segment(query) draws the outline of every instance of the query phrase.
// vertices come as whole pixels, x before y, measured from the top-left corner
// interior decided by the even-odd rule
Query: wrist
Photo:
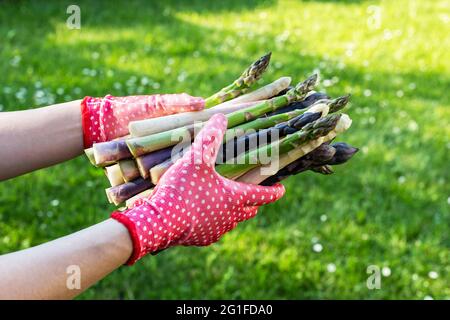
[[[179,218],[178,211],[185,211],[185,209],[180,207],[179,201],[171,198],[171,194],[175,198],[174,193],[167,193],[163,191],[149,199],[144,201],[139,205],[125,211],[116,211],[112,213],[111,217],[125,226],[129,232],[133,245],[133,252],[126,264],[131,265],[144,256],[149,253],[154,253],[166,248],[177,244],[182,236],[190,225],[187,221]],[[172,207],[174,211],[171,211]]]
[[[114,113],[113,106],[114,97],[109,94],[103,97],[93,97],[87,96],[82,100],[81,105],[82,128],[83,134],[84,147],[87,148],[91,147],[94,143],[98,143],[108,141],[114,138],[126,135],[129,131],[118,130],[116,125],[113,124],[119,122]]]

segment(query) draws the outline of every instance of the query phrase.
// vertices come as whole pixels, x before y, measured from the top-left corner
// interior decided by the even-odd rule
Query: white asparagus
[[[110,166],[105,167],[105,172],[108,179],[112,187],[125,183],[125,181],[123,178],[120,168],[119,164],[115,164]]]
[[[278,166],[276,172],[270,171],[270,165],[257,167],[240,176],[236,181],[247,183],[256,184],[260,183],[270,176],[274,175],[277,172],[289,164],[312,151],[318,147],[323,143],[329,141],[333,139],[339,134],[347,130],[351,125],[352,121],[348,115],[342,114],[334,130],[328,133],[327,135],[314,140],[298,148],[296,148],[280,156],[278,162]],[[268,170],[262,170],[263,168]]]
[[[252,106],[263,101],[251,101],[253,102],[248,102],[223,106],[222,104],[211,108],[193,112],[187,112],[161,117],[148,119],[137,121],[133,121],[129,123],[129,131],[133,137],[139,137],[154,134],[171,130],[188,125],[190,125],[197,121],[206,121],[213,115],[219,113],[226,114]]]
[[[281,77],[273,82],[258,89],[221,104],[222,105],[229,105],[237,103],[249,102],[253,101],[262,100],[268,99],[276,95],[283,90],[289,87],[291,83],[291,77]]]
[[[306,112],[310,113],[314,113],[321,112],[321,117],[325,117],[329,112],[329,105],[320,101],[318,101],[305,110],[305,114]]]

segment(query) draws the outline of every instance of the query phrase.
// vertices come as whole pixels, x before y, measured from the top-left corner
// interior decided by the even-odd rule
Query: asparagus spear
[[[156,165],[161,163],[170,158],[173,148],[168,148],[164,149],[133,159],[129,159],[121,160],[116,164],[106,168],[108,169],[113,167],[114,171],[107,174],[112,186],[116,186],[124,183],[132,181],[139,177],[146,179],[150,177],[150,169]]]
[[[120,160],[118,163],[119,168],[122,176],[125,182],[129,182],[139,177],[140,175],[137,164],[136,164],[135,160],[131,159],[126,159],[124,160]]]
[[[272,112],[268,113],[268,116],[283,113],[290,111],[301,109],[304,109],[310,106],[320,100],[327,99],[331,98],[329,96],[323,93],[317,92],[310,92],[305,98],[304,100],[298,101],[293,102],[287,105]]]
[[[303,99],[308,92],[314,87],[318,79],[317,75],[313,75],[282,96],[276,97],[253,106],[240,110],[231,113],[225,116],[228,118],[228,128],[231,128],[243,123],[253,120],[266,113],[277,109],[293,101],[299,100]],[[156,134],[142,137],[128,139],[126,143],[133,156],[135,157],[176,144],[180,141],[175,138],[182,137],[187,139],[195,137],[193,128],[185,127],[179,128]]]
[[[359,149],[343,142],[338,142],[340,143],[336,143],[332,144],[336,151],[335,155],[333,157],[327,164],[332,165],[336,165],[344,163],[348,161],[353,155],[359,151]]]
[[[131,158],[132,156],[130,152],[124,139],[120,140],[115,140],[99,143],[94,143],[93,148],[94,157],[96,165],[104,165],[105,163],[109,163],[123,159]]]
[[[234,127],[238,125],[255,119],[262,115],[267,113],[278,109],[292,102],[304,99],[307,93],[313,89],[317,82],[318,78],[317,73],[308,78],[304,81],[300,83],[294,88],[288,91],[285,95],[276,97],[261,103],[257,105],[243,110],[237,111],[227,115],[228,123],[228,128]]]
[[[216,105],[224,102],[238,96],[239,95],[246,92],[250,86],[260,79],[260,78],[268,66],[270,61],[271,54],[270,52],[263,56],[254,62],[242,73],[240,77],[231,84],[223,88],[218,92],[211,96],[205,99],[205,108],[209,108]]]
[[[152,183],[156,185],[159,181],[163,174],[173,165],[175,161],[171,159],[167,159],[167,160],[163,162],[156,165],[150,169],[150,175]]]
[[[275,175],[269,177],[262,182],[261,181],[261,185],[272,185],[285,179],[291,174],[297,174],[304,171],[311,169],[311,168],[325,165],[329,161],[331,160],[336,152],[336,149],[326,143],[324,143],[317,148],[278,171]]]
[[[323,174],[332,174],[333,172],[331,165],[336,165],[344,163],[350,159],[359,149],[348,145],[345,143],[336,143],[332,145],[337,151],[335,155],[326,165],[313,167],[310,170]]]
[[[221,105],[208,109],[200,111],[188,112],[180,113],[157,118],[153,118],[137,121],[129,122],[129,131],[133,137],[140,137],[167,131],[193,124],[196,121],[204,121],[209,119],[213,115],[219,113],[226,114],[249,107],[262,101],[252,101],[250,102],[246,102],[227,105]]]
[[[120,168],[118,164],[116,164],[109,166],[105,167],[105,172],[108,179],[112,187],[122,184],[125,182],[120,170]]]
[[[293,86],[289,85],[288,87],[280,91],[278,94],[274,95],[274,97],[276,96],[280,96],[285,94],[290,90],[294,88]],[[313,92],[312,90],[311,93]]]
[[[147,136],[135,138],[128,139],[126,143],[130,152],[131,152],[134,157],[138,157],[149,153],[155,151],[169,147],[177,144],[182,141],[191,141],[194,137],[195,133],[202,127],[203,123],[196,123],[196,124],[183,127]]]
[[[288,165],[284,168],[280,170],[274,175],[264,180],[260,185],[272,185],[285,179],[290,176],[309,170],[312,170],[324,174],[328,174],[332,173],[331,165],[341,164],[349,160],[359,149],[355,148],[345,143],[328,144],[324,143],[316,149]]]
[[[279,95],[280,92],[285,91],[283,94],[287,92],[286,88],[288,88],[291,82],[291,77],[281,77],[275,81],[258,89],[221,104],[223,106],[229,106],[232,104],[247,102],[262,100],[265,100],[273,97]]]
[[[332,114],[308,124],[299,131],[291,134],[282,139],[271,144],[255,150],[248,152],[243,155],[238,157],[235,164],[223,164],[216,167],[217,172],[225,177],[232,178],[238,177],[246,172],[259,165],[259,155],[262,153],[270,157],[274,151],[278,151],[281,154],[286,153],[295,148],[303,145],[310,141],[326,135],[335,128],[341,116],[340,114]]]
[[[167,147],[169,148],[162,149],[136,158],[136,161],[141,177],[148,178],[150,174],[150,170],[155,166],[165,161],[171,157],[173,147]]]
[[[245,134],[251,130],[258,130],[268,128],[289,120],[303,113],[303,110],[294,110],[289,112],[268,117],[264,117],[258,118],[254,120],[237,126],[230,129],[225,133],[223,141],[226,142],[232,139],[237,138]]]
[[[152,183],[156,185],[159,181],[159,180],[166,171],[180,158],[187,152],[190,150],[190,145],[185,145],[183,149],[182,147],[178,152],[174,153],[173,149],[172,152],[172,156],[165,161],[162,162],[154,166],[150,169],[150,176]]]
[[[105,190],[108,198],[110,201],[117,205],[123,202],[133,196],[149,188],[153,187],[153,184],[148,180],[141,178],[134,179],[135,180],[109,188]]]

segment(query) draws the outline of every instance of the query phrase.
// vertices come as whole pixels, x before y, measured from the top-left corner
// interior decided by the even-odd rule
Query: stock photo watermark
[[[368,15],[367,21],[367,25],[369,29],[374,30],[380,29],[381,28],[382,18],[382,12],[381,7],[374,5],[369,5],[366,11]]]
[[[369,276],[366,281],[366,285],[369,290],[380,290],[382,285],[382,278],[385,277],[389,277],[391,274],[391,270],[389,267],[385,266],[381,268],[377,265],[369,265],[366,270],[366,272]]]
[[[68,29],[74,30],[78,30],[81,29],[81,10],[79,6],[77,5],[72,4],[67,7],[66,12],[69,16],[66,21],[66,25]]]
[[[81,288],[81,268],[77,265],[69,265],[66,269],[66,274],[68,274],[68,276],[66,280],[66,285],[67,289],[72,290],[80,290]]]

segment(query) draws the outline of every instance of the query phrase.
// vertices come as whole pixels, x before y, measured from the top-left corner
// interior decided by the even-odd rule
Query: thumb
[[[222,114],[216,114],[211,117],[196,137],[193,142],[191,150],[191,154],[194,158],[194,163],[201,164],[199,163],[204,163],[211,167],[213,167],[215,163],[218,151],[222,143],[223,136],[227,128],[227,118]]]
[[[229,189],[232,196],[232,200],[235,204],[243,206],[259,206],[277,201],[279,199],[284,195],[285,189],[283,185],[278,183],[272,186],[262,186],[238,182],[227,179],[224,179],[226,187]]]

